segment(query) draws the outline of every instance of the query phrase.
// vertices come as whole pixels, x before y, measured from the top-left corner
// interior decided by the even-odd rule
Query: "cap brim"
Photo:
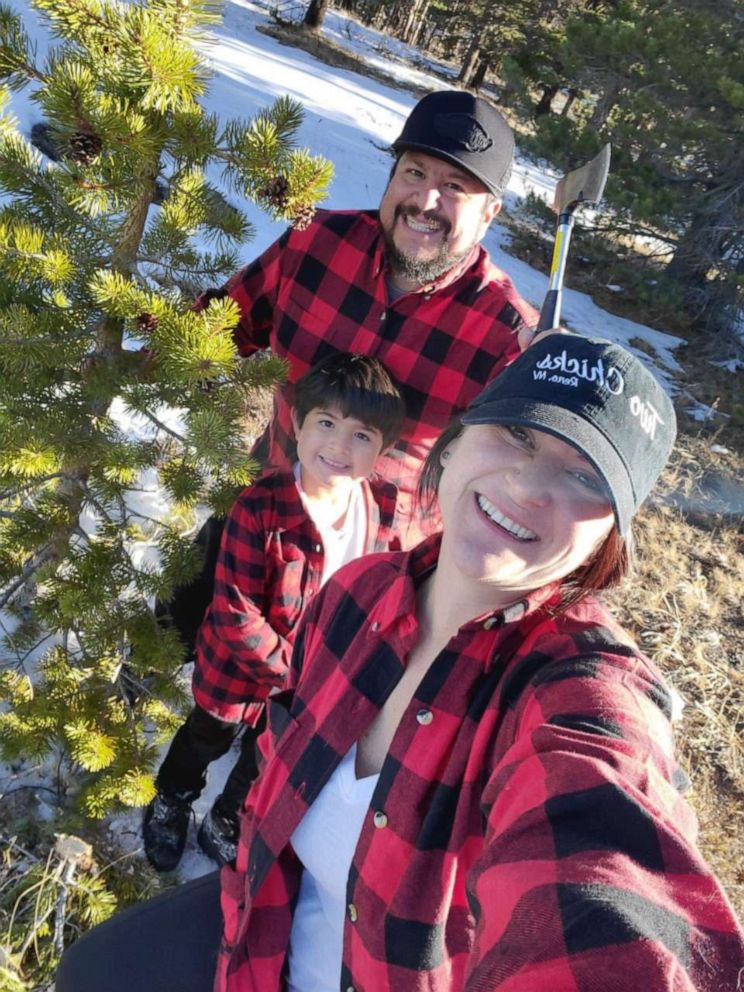
[[[402,141],[395,141],[392,147],[396,153],[406,151],[418,151],[446,161],[472,176],[482,183],[490,193],[501,200],[503,193],[498,191],[498,187],[489,180],[485,175],[465,164],[455,154],[451,155],[439,148],[422,143]]]
[[[469,409],[460,417],[464,425],[515,425],[542,430],[566,442],[586,457],[605,482],[620,535],[625,537],[629,529],[635,503],[628,472],[612,443],[597,427],[574,412],[562,407],[529,400],[520,401],[517,396],[492,401]]]

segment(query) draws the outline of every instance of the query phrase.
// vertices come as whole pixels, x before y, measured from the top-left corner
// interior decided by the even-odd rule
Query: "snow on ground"
[[[296,98],[306,107],[299,142],[334,161],[336,172],[326,206],[343,209],[377,206],[393,161],[388,150],[417,98],[399,85],[435,90],[444,87],[441,79],[426,72],[427,59],[407,46],[371,31],[336,11],[328,13],[324,27],[332,40],[389,75],[392,85],[325,64],[301,50],[286,46],[255,28],[270,22],[268,3],[263,0],[227,0],[223,20],[207,49],[215,73],[205,105],[224,119],[253,115],[284,93]],[[582,333],[610,338],[632,348],[632,340],[646,341],[657,355],[657,373],[671,387],[671,375],[678,367],[673,353],[682,340],[669,334],[607,313],[581,293],[566,289],[563,306],[564,322]],[[484,242],[496,263],[512,277],[521,293],[539,309],[548,282],[545,276],[508,253],[509,237],[506,229],[494,223]],[[518,214],[520,201],[530,190],[551,201],[556,178],[519,154],[505,200],[512,215]],[[251,204],[246,209],[257,230],[255,241],[243,248],[243,262],[247,262],[279,236],[284,226],[273,223]],[[112,818],[110,828],[131,851],[140,848],[139,810]],[[40,116],[27,91],[12,94],[11,106],[26,135]],[[146,479],[131,499],[154,517],[165,511],[165,501],[151,481]],[[197,851],[194,831],[178,874],[181,879],[195,877],[214,867]],[[208,808],[235,755],[231,755],[211,769],[209,789],[196,805],[197,819]],[[24,5],[20,10],[41,52],[46,42],[43,28],[32,19],[33,11]],[[127,423],[126,411],[118,411],[123,423]],[[129,429],[135,432],[141,427],[130,421]],[[0,791],[5,787],[0,768]],[[638,351],[639,357],[648,360],[646,353]],[[146,547],[137,551],[147,557]],[[452,76],[451,66],[443,69]]]

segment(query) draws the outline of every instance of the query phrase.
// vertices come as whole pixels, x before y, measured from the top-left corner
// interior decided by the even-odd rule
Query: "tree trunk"
[[[471,87],[478,91],[483,84],[486,76],[490,67],[490,62],[486,59],[481,59],[478,64],[471,81]]]
[[[579,95],[579,91],[571,87],[568,92],[568,96],[561,112],[561,116],[568,117],[573,104]]]
[[[542,94],[533,111],[533,116],[536,118],[551,113],[552,102],[559,89],[559,84],[550,84],[541,83]]]
[[[477,65],[480,60],[480,39],[478,35],[475,35],[465,56],[458,78],[458,82],[462,82],[465,86],[469,86],[476,69]]]
[[[407,19],[402,30],[401,35],[402,40],[410,44],[415,44],[415,40],[420,32],[428,11],[430,0],[413,0],[409,10]]]
[[[592,131],[597,131],[602,129],[605,125],[613,108],[617,103],[622,88],[622,84],[621,80],[617,79],[600,95],[590,118],[587,124],[587,130]]]
[[[697,322],[703,322],[714,330],[730,327],[731,316],[728,311],[736,301],[736,288],[744,262],[741,229],[736,223],[738,189],[721,189],[694,213],[686,230],[680,239],[666,270],[667,275],[678,283],[681,289],[683,306]]]
[[[303,21],[303,26],[312,31],[318,31],[322,24],[328,8],[330,4],[330,0],[311,0],[305,14]]]
[[[382,30],[399,37],[401,28],[405,21],[408,9],[408,3],[404,0],[397,0],[386,7],[386,16],[384,17]]]

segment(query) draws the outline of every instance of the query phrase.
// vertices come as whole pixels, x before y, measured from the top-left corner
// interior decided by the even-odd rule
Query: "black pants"
[[[185,663],[193,661],[197,632],[213,596],[214,578],[224,523],[224,518],[210,517],[201,528],[194,541],[202,555],[202,567],[200,572],[189,584],[177,587],[168,601],[157,601],[155,605],[155,614],[159,624],[176,630],[186,650]]]
[[[56,977],[55,992],[212,992],[222,924],[219,902],[219,872],[213,872],[127,909],[89,931],[69,947],[63,956]]]
[[[157,775],[156,784],[160,792],[167,796],[176,797],[192,802],[200,795],[206,783],[208,765],[225,754],[238,734],[243,729],[240,754],[225,783],[219,802],[220,811],[226,815],[237,814],[241,808],[249,787],[257,775],[255,741],[265,722],[263,716],[256,728],[225,722],[215,717],[196,705],[176,734]]]

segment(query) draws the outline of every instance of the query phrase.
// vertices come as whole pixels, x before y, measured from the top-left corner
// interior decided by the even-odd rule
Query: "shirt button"
[[[388,818],[384,811],[376,811],[374,814],[373,820],[375,827],[380,828],[385,828],[388,823]]]
[[[347,908],[348,917],[351,923],[355,923],[358,918],[358,912],[356,906],[352,903],[350,903]]]
[[[318,553],[322,552],[322,548],[321,544],[317,543],[316,543],[314,547],[314,550]]]
[[[386,313],[384,310],[380,315],[380,321],[384,321],[386,318]]]
[[[496,616],[491,616],[484,621],[483,625],[483,629],[490,630],[498,624],[499,620]]]
[[[432,712],[429,709],[423,708],[417,712],[416,717],[419,724],[423,726],[426,726],[432,723],[434,717]]]
[[[380,623],[376,621],[371,624],[370,628],[372,632],[376,632],[379,631],[380,627]]]

